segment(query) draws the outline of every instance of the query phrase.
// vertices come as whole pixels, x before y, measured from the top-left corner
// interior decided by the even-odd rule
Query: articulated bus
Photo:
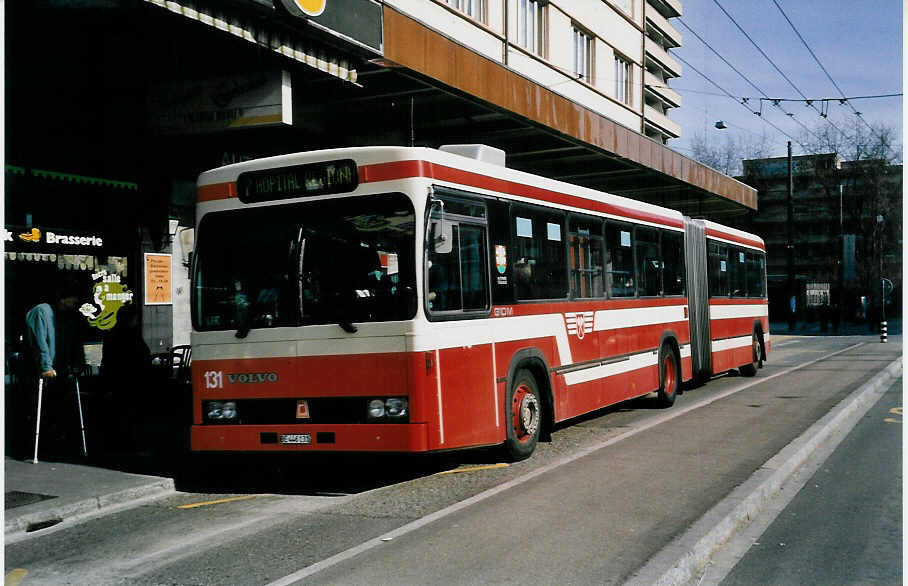
[[[526,459],[559,422],[626,400],[656,392],[654,400],[671,406],[683,384],[735,369],[754,376],[770,351],[764,244],[760,237],[653,205],[509,169],[502,151],[481,145],[452,145],[440,148],[368,147],[314,151],[243,162],[205,172],[199,176],[196,238],[192,282],[193,421],[190,448],[195,452],[317,451],[430,452],[500,444],[512,460]]]

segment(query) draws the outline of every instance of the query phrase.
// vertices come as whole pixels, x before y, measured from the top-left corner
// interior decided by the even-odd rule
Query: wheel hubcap
[[[675,393],[675,370],[674,363],[671,356],[667,355],[664,360],[664,374],[663,379],[664,389],[664,393],[669,396]]]
[[[512,403],[513,423],[515,435],[518,440],[522,442],[527,441],[535,434],[539,426],[539,401],[526,385],[522,385],[515,390]]]

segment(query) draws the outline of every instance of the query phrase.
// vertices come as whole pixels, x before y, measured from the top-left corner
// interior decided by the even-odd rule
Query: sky
[[[846,97],[901,93],[903,83],[902,0],[682,0],[683,15],[670,21],[682,35],[684,45],[671,51],[693,67],[682,63],[683,75],[669,83],[682,97],[682,107],[669,110],[669,117],[682,125],[682,138],[668,141],[669,147],[691,156],[691,141],[696,135],[725,143],[727,136],[753,143],[766,136],[770,156],[786,156],[787,141],[792,139],[794,155],[800,154],[807,134],[799,122],[811,130],[827,123],[818,112],[802,102],[779,102],[791,117],[770,102],[763,101],[761,117],[751,112],[760,110],[759,96],[775,98],[814,99],[842,97],[776,6],[777,2]],[[888,98],[856,100],[850,102],[869,124],[883,123],[895,129],[900,141],[902,134],[902,96]],[[850,106],[829,101],[827,119],[841,129],[856,116]],[[700,36],[751,82],[745,80],[695,36]],[[755,47],[721,9],[727,11],[760,48]],[[771,64],[759,49],[793,82],[792,86]],[[696,72],[694,67],[723,89],[719,89]],[[728,128],[716,130],[715,122],[722,120]],[[751,98],[746,108],[739,103],[745,97]],[[818,110],[827,110],[820,102],[813,102]]]

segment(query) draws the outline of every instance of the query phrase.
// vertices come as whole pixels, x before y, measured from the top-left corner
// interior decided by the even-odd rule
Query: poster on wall
[[[157,253],[145,253],[145,305],[172,305],[172,275],[171,254]]]

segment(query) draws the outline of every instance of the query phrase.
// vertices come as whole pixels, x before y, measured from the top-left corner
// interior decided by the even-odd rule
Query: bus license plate
[[[279,444],[311,444],[311,434],[281,434],[279,437]]]

